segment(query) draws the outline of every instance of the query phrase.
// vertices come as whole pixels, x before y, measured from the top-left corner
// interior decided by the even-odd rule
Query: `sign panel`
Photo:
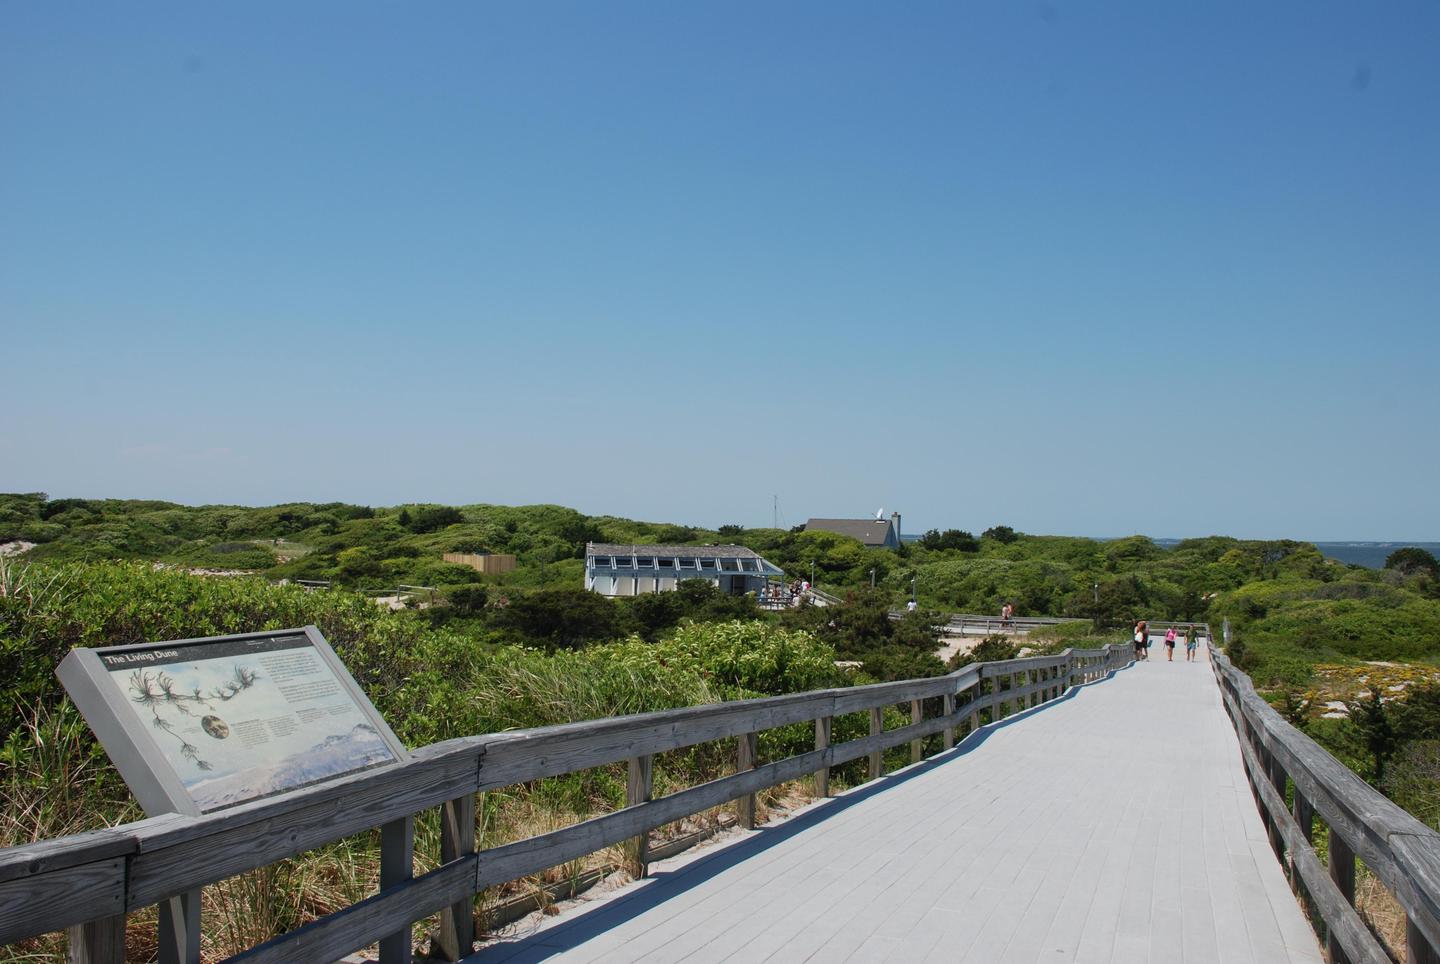
[[[64,659],[57,674],[148,813],[171,811],[206,813],[404,760],[405,750],[314,627],[298,630],[91,650],[77,649]]]

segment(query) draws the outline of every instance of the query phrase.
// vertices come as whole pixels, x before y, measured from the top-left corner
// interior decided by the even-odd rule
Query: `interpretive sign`
[[[294,630],[71,651],[57,670],[58,677],[147,813],[207,813],[403,760],[407,753],[315,626]]]

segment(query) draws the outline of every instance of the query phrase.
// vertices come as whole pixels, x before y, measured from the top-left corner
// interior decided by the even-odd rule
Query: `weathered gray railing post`
[[[923,708],[921,699],[911,699],[911,724],[919,724],[923,719]],[[911,764],[920,762],[922,757],[922,740],[917,738],[911,741]]]
[[[378,942],[383,964],[409,964],[413,922],[439,915],[432,954],[463,959],[474,944],[474,896],[479,890],[554,867],[606,846],[628,846],[638,874],[647,872],[644,833],[736,800],[743,826],[754,827],[759,791],[813,775],[818,794],[829,794],[828,766],[868,756],[871,778],[883,776],[885,751],[911,742],[912,759],[923,758],[924,739],[937,734],[952,749],[963,718],[978,730],[982,711],[999,721],[1008,703],[1036,703],[1063,692],[1075,672],[1104,663],[1099,650],[1084,654],[982,663],[943,678],[823,691],[458,739],[426,748],[403,764],[350,778],[346,786],[318,786],[220,817],[170,817],[135,830],[116,828],[59,847],[71,862],[52,867],[49,842],[33,857],[28,846],[0,849],[0,944],[68,926],[71,959],[89,964],[124,964],[125,906],[165,905],[158,945],[166,962],[193,960],[198,888],[354,834],[381,831],[380,892],[360,906],[338,911],[266,942],[258,956],[267,960],[333,960]],[[476,813],[484,792],[627,760],[626,808],[561,830],[476,852]],[[736,773],[653,800],[653,754],[737,736]],[[759,732],[814,721],[817,753],[758,764]],[[414,815],[440,808],[440,865],[420,878],[414,873]],[[870,736],[834,744],[832,734],[835,713],[870,713]],[[885,733],[884,711],[910,700],[910,724]],[[29,887],[28,878],[52,878],[76,894],[76,901],[57,901],[48,882]],[[1433,934],[1433,919],[1411,905],[1424,936]],[[925,711],[924,700],[938,698],[944,715]],[[476,755],[495,761],[481,772]]]
[[[942,713],[947,718],[954,716],[956,709],[956,693],[946,693],[943,697]],[[954,745],[956,728],[952,725],[945,728],[943,732],[943,750],[951,750]]]
[[[651,800],[653,789],[653,757],[649,754],[629,759],[628,766],[626,801],[627,807],[638,806]],[[631,839],[627,847],[628,869],[634,878],[639,879],[648,875],[648,830]]]
[[[161,964],[200,964],[200,890],[193,890],[161,902],[159,906],[159,938],[158,959]]]
[[[1355,902],[1355,854],[1340,834],[1332,826],[1328,832],[1328,851],[1329,873],[1337,888],[1348,903],[1353,907]],[[1348,964],[1348,959],[1331,928],[1327,927],[1327,951],[1332,964]]]
[[[827,749],[831,744],[832,717],[826,716],[815,719],[815,750]],[[829,796],[829,766],[823,766],[814,772],[814,789],[816,796],[824,798]]]
[[[382,891],[413,878],[414,817],[408,816],[384,824],[381,828],[381,852],[380,887]],[[413,956],[411,932],[408,926],[379,940],[379,964],[409,964]]]
[[[1407,916],[1406,925],[1407,949],[1407,964],[1440,964],[1440,947],[1431,944],[1416,924],[1413,918]]]
[[[883,752],[880,748],[869,753],[869,780],[879,779],[883,772]],[[873,707],[869,710],[870,718],[870,735],[875,736],[883,732],[883,707]]]
[[[122,913],[67,928],[69,942],[69,964],[125,964],[125,933],[126,915]]]
[[[440,860],[442,865],[474,853],[476,844],[476,796],[471,793],[444,803],[441,812]],[[458,961],[472,953],[475,933],[473,899],[468,898],[449,905],[441,913],[439,928],[435,941],[441,960]]]
[[[758,752],[758,732],[749,732],[739,736],[737,742],[737,773],[755,769]],[[753,792],[742,795],[737,802],[737,815],[740,826],[745,829],[754,829],[756,812],[756,796]]]

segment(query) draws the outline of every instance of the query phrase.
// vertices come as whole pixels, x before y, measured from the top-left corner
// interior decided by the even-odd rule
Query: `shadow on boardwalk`
[[[951,750],[865,784],[838,797],[822,801],[791,818],[761,828],[737,842],[717,848],[675,869],[653,873],[645,882],[630,886],[596,907],[571,911],[575,916],[522,938],[505,939],[486,946],[466,960],[471,962],[536,961],[569,952],[760,854],[879,794],[883,794],[971,754],[1001,730],[1074,699],[1084,689],[1102,683],[1131,666],[1127,666],[1093,682],[1070,687],[1062,697],[1022,711],[972,733]]]

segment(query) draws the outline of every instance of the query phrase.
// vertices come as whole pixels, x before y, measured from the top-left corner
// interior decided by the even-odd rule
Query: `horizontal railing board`
[[[932,698],[955,693],[956,689],[955,680],[947,677],[938,677],[923,681],[907,681],[907,685],[899,686],[886,685],[887,689],[883,692],[862,693],[858,692],[848,692],[836,698],[832,712],[826,715],[837,716],[852,712],[859,712],[880,706],[907,703],[912,700]]]
[[[1244,764],[1267,812],[1276,823],[1286,842],[1293,863],[1322,918],[1342,947],[1350,964],[1391,964],[1390,959],[1319,861],[1312,845],[1286,806],[1284,798],[1269,781],[1248,740],[1238,740]],[[1228,703],[1234,698],[1222,689],[1222,695]]]
[[[480,789],[492,789],[649,755],[793,723],[806,722],[829,713],[835,697],[827,690],[818,695],[773,705],[764,700],[744,701],[744,705],[728,709],[726,704],[716,704],[714,712],[678,722],[663,714],[644,714],[659,719],[637,720],[640,725],[633,728],[606,726],[592,730],[577,725],[534,731],[515,731],[496,735],[490,743],[480,779]]]
[[[24,844],[0,850],[0,883],[55,871],[85,863],[99,861],[132,853],[137,847],[135,836],[128,828],[106,828],[61,838]]]
[[[1406,870],[1401,887],[1397,888],[1397,898],[1404,907],[1418,909],[1410,917],[1433,947],[1440,947],[1440,928],[1435,927],[1440,918],[1440,843],[1433,834],[1396,833],[1390,837],[1389,842],[1397,860]]]
[[[0,883],[0,944],[9,943],[40,933],[64,928],[76,922],[114,915],[123,912],[126,886],[125,858],[120,855]]]
[[[409,759],[400,763],[345,776],[286,794],[249,802],[202,816],[167,814],[125,826],[136,831],[141,851],[165,848],[208,836],[223,828],[246,824],[263,829],[268,823],[300,808],[329,803],[342,804],[379,786],[420,776],[424,780],[435,779],[437,770],[473,770],[484,753],[488,736],[451,739],[410,751]]]
[[[577,760],[597,765],[629,758],[639,748],[655,748],[654,752],[857,710],[964,692],[974,686],[987,664],[976,663],[942,677],[788,695],[452,740],[414,750],[409,761],[202,817],[166,815],[115,828],[0,851],[0,878],[28,885],[12,896],[0,891],[0,911],[24,931],[6,930],[7,941],[110,915],[109,897],[96,896],[97,904],[55,902],[55,917],[37,917],[27,895],[36,892],[30,882],[43,875],[73,869],[72,878],[102,882],[90,889],[97,896],[116,892],[116,861],[124,909],[132,910],[413,814],[469,793],[572,771]],[[972,713],[992,705],[993,695],[961,703],[955,712],[848,744],[794,757],[660,799],[644,819],[655,827],[681,818],[663,814],[703,803],[682,817],[784,780],[798,779],[852,751],[858,756],[960,725]],[[1034,669],[1066,664],[1081,672],[1086,651],[1071,651],[1016,664]],[[1008,700],[1053,687],[1061,680],[1047,678],[1027,689],[999,693]],[[371,914],[378,903],[365,903]]]
[[[473,893],[477,855],[468,855],[417,878],[406,880],[357,903],[227,959],[235,964],[291,964],[295,962],[334,961],[377,942],[395,932],[408,930],[413,922],[435,914],[456,901],[468,899]]]
[[[132,858],[126,910],[147,906],[168,897],[374,828],[475,791],[480,756],[473,747],[453,754],[418,760],[377,771],[369,781],[356,778],[349,793],[312,802],[306,799],[308,790],[297,791],[288,808],[274,812],[225,811],[200,818],[210,830],[203,836],[162,831],[149,838],[141,834],[141,851]],[[170,836],[183,836],[179,842],[168,842]]]
[[[1212,653],[1216,668],[1238,697],[1236,707],[1265,750],[1274,756],[1313,809],[1389,889],[1413,923],[1433,946],[1440,946],[1440,836],[1386,798],[1288,723],[1256,693],[1249,677],[1235,669],[1221,653]]]
[[[828,749],[821,749],[760,766],[655,799],[646,803],[607,814],[543,835],[490,849],[481,853],[476,884],[482,888],[542,871],[626,840],[645,832],[775,785],[807,776],[828,761]]]

